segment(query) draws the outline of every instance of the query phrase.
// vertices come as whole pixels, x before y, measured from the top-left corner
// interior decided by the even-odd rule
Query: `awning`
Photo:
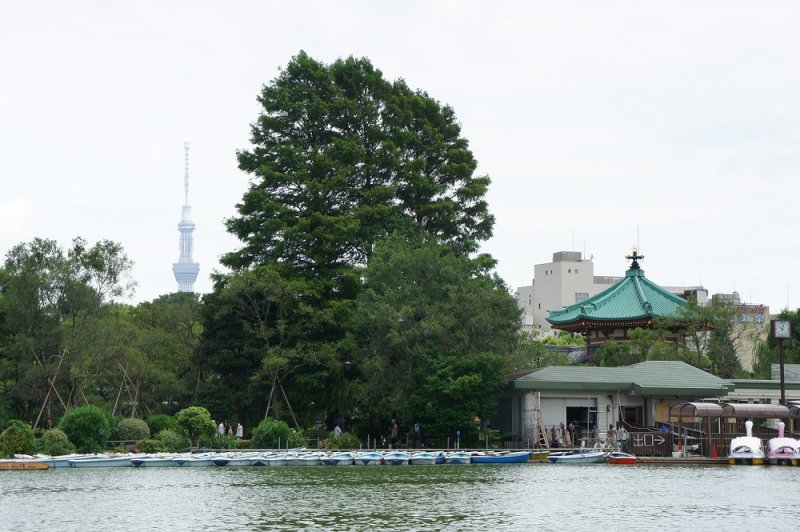
[[[768,404],[728,403],[722,408],[722,417],[753,418],[785,418],[792,417],[788,407],[782,405]]]
[[[690,402],[681,402],[671,406],[669,413],[670,417],[722,417],[723,408],[718,403]]]

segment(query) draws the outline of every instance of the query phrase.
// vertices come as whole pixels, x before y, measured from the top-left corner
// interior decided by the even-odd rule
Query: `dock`
[[[0,461],[0,470],[46,470],[50,467],[47,463],[39,461],[22,461],[15,460],[11,461]]]

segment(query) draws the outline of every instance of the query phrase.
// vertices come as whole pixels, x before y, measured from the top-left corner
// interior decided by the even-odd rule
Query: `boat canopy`
[[[716,403],[694,402],[680,402],[671,406],[669,413],[670,417],[721,417],[723,412],[723,407]]]
[[[722,417],[752,418],[786,418],[793,417],[788,407],[782,405],[768,404],[733,403],[726,403],[722,409]]]

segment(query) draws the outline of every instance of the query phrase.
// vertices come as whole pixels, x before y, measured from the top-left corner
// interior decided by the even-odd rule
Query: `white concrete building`
[[[583,258],[582,253],[577,251],[561,251],[553,254],[552,262],[534,265],[534,277],[531,285],[516,288],[516,296],[519,306],[524,312],[522,320],[522,329],[548,334],[554,333],[547,321],[550,310],[559,310],[565,307],[585,300],[608,288],[623,278],[615,276],[598,276],[594,274],[594,266],[592,260]],[[688,287],[665,287],[670,292],[684,298],[695,297],[700,304],[706,304],[709,292],[700,286]]]

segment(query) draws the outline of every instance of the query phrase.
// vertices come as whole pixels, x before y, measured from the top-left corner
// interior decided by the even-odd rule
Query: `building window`
[[[575,303],[579,303],[588,299],[589,295],[588,293],[580,292],[579,293],[575,293]]]
[[[764,315],[760,314],[759,314],[755,316],[755,322],[759,324],[763,324],[765,321]]]
[[[568,273],[571,274],[572,272],[572,270],[570,269],[568,269]]]
[[[541,303],[538,303],[538,309],[541,309]]]
[[[741,323],[745,323],[749,322],[749,316],[746,314],[741,314],[740,317],[740,321]]]

